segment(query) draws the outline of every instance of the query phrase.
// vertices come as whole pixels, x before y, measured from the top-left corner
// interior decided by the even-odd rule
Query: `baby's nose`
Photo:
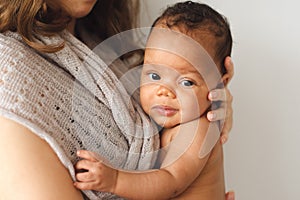
[[[174,92],[170,89],[164,86],[160,85],[158,90],[157,93],[158,96],[162,96],[172,98],[176,98],[176,96]]]

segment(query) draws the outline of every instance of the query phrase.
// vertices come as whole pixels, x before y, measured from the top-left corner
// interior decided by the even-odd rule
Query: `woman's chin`
[[[77,10],[70,13],[70,14],[72,18],[76,18],[76,19],[84,17],[90,13],[91,9],[90,10],[84,9],[79,9],[81,10]]]
[[[84,17],[89,14],[92,10],[95,4],[96,3],[90,2],[82,2],[84,3],[81,3],[85,5],[76,6],[69,8],[68,12],[71,17],[76,18],[80,18]]]

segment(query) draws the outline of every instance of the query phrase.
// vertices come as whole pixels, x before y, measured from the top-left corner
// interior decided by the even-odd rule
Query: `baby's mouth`
[[[170,117],[174,115],[178,112],[178,109],[173,108],[168,106],[161,105],[157,105],[157,106],[152,107],[152,111],[156,112],[161,115],[168,117]]]

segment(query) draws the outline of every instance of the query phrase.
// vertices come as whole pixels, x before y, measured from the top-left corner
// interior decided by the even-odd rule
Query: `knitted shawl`
[[[155,128],[137,103],[130,97],[121,83],[100,57],[66,31],[54,37],[39,37],[40,42],[47,44],[55,44],[65,41],[65,46],[62,50],[55,53],[43,54],[36,51],[25,44],[17,33],[9,32],[0,35],[0,115],[15,121],[21,124],[43,139],[48,143],[74,179],[75,175],[73,166],[78,160],[75,152],[80,149],[86,149],[98,153],[109,161],[112,166],[119,168],[135,170],[143,170],[151,168],[155,162],[156,156],[156,151],[159,147],[159,137]],[[91,191],[83,191],[87,199],[122,199],[114,195]]]

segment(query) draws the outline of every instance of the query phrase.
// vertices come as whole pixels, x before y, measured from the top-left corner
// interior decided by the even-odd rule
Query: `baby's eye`
[[[181,85],[185,87],[190,87],[194,85],[194,82],[189,80],[184,80],[180,82]]]
[[[161,78],[158,74],[154,73],[149,73],[149,75],[150,79],[155,80],[160,80]]]

